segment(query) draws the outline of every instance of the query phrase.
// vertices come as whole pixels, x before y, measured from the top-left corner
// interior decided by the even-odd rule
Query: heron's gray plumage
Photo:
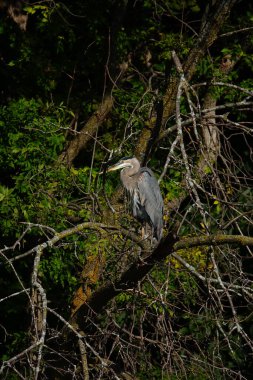
[[[113,170],[122,169],[120,175],[122,183],[125,188],[129,193],[132,205],[133,216],[141,222],[147,224],[151,227],[153,235],[159,242],[162,236],[163,218],[163,201],[158,183],[152,171],[146,167],[140,167],[139,161],[135,158],[126,158],[121,160],[116,164],[108,168],[108,172]]]

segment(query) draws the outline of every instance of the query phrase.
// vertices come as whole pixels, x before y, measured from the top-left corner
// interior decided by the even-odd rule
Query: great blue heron
[[[133,216],[138,220],[145,225],[146,233],[148,224],[151,227],[152,235],[159,242],[162,236],[163,220],[163,200],[158,183],[152,171],[147,167],[140,167],[140,162],[135,157],[131,158],[122,158],[119,162],[111,166],[106,170],[109,172],[120,169],[122,169],[120,173],[122,184],[129,194],[131,199]]]

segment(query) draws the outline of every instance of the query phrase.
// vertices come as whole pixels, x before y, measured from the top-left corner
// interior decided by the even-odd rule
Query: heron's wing
[[[160,190],[159,185],[152,171],[148,168],[141,168],[139,177],[137,182],[138,184],[138,190],[139,194],[140,202],[144,207],[151,221],[159,241],[161,236],[163,223],[163,199]]]

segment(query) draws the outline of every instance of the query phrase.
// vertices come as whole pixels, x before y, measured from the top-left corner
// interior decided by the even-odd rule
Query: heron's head
[[[140,165],[138,160],[134,157],[130,158],[129,157],[125,157],[120,160],[115,164],[109,167],[108,166],[107,172],[109,172],[121,169],[128,168],[135,168],[139,169]]]

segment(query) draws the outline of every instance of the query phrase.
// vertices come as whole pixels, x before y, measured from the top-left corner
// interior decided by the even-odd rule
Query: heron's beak
[[[104,172],[108,173],[107,172],[115,171],[126,167],[132,167],[132,165],[130,163],[126,162],[119,162],[113,165],[108,167],[106,170],[99,172],[99,174],[103,174]]]
[[[109,167],[104,169],[103,171],[99,172],[99,175],[109,172],[117,170],[123,167],[124,167],[126,166],[121,166],[118,162],[117,164],[110,166]]]
[[[131,165],[129,163],[125,162],[120,162],[116,163],[116,164],[109,167],[108,168],[106,171],[109,172],[121,169],[127,167],[131,167]]]

